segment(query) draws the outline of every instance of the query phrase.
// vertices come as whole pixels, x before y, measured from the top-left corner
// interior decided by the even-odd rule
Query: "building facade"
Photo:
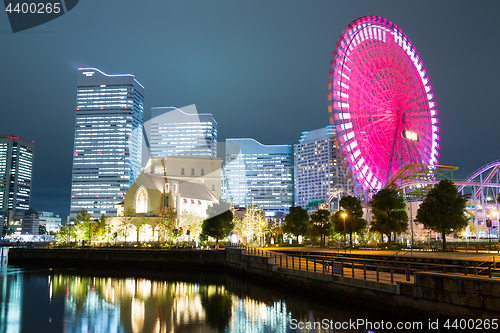
[[[195,105],[191,105],[180,109],[169,107],[155,107],[151,109],[151,120],[146,127],[147,135],[149,139],[151,157],[180,156],[215,158],[217,157],[217,123],[211,114],[198,114]]]
[[[40,226],[39,215],[40,215],[35,209],[31,208],[30,209],[24,212],[24,218],[22,219],[21,232],[22,235],[38,235],[39,233],[39,224]]]
[[[244,138],[240,139],[226,139],[225,168],[225,180],[227,196],[226,200],[228,200],[238,207],[255,206],[261,207],[268,217],[276,216],[278,212],[287,213],[289,208],[293,205],[293,174],[292,149],[290,145],[264,145],[253,139]]]
[[[22,213],[21,215],[30,208],[34,151],[34,141],[32,141],[10,135],[4,135],[0,137],[0,211],[1,221],[6,222],[10,222],[16,213]]]
[[[116,215],[115,204],[122,201],[126,192],[141,172],[144,99],[144,88],[131,74],[117,75],[108,75],[95,68],[85,68],[79,70],[77,95],[71,196],[70,216],[75,216],[77,212],[84,208],[95,217],[105,214],[109,216]]]
[[[39,223],[40,225],[44,225],[48,234],[55,233],[59,231],[60,230],[62,221],[60,216],[56,215],[52,212],[46,212],[43,211],[39,212]]]
[[[144,231],[151,236],[159,237],[160,227],[158,221],[161,210],[173,210],[178,216],[177,222],[183,231],[183,238],[189,241],[191,235],[195,240],[201,231],[201,221],[207,218],[207,208],[219,202],[220,198],[221,170],[221,160],[208,158],[172,156],[168,156],[164,158],[151,158],[142,172],[126,193],[124,201],[116,205],[118,210],[118,217],[110,218],[108,223],[119,232],[120,237],[126,237],[120,228],[124,216],[133,220],[144,222],[146,217],[150,227],[146,226]]]
[[[143,171],[144,173],[164,176],[170,178],[192,183],[204,184],[216,199],[220,201],[221,195],[221,168],[222,160],[217,158],[186,157],[182,156],[168,156],[163,158],[155,157],[150,159]]]
[[[295,205],[305,208],[315,202],[327,202],[331,195],[335,193],[345,193],[353,193],[353,184],[348,178],[345,169],[342,164],[344,160],[339,156],[340,150],[336,138],[336,132],[333,124],[326,127],[311,131],[306,131],[302,132],[299,143],[294,145],[295,187]]]

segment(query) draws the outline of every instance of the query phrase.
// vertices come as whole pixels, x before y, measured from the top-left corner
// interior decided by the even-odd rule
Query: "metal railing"
[[[379,262],[375,261],[367,262],[367,260],[360,262],[356,259],[309,257],[304,257],[297,255],[285,255],[258,248],[248,247],[243,246],[242,248],[247,250],[247,254],[272,258],[274,259],[274,263],[283,268],[302,271],[334,275],[357,279],[370,280],[386,283],[405,282],[413,282],[413,273],[418,271],[433,272],[447,274],[457,274],[466,276],[471,275],[492,278],[500,278],[500,270],[496,270],[496,264],[493,256],[493,265],[489,264],[490,260],[475,266],[457,265],[430,265],[426,264],[422,265],[417,264],[413,265],[403,263],[397,264],[386,262],[388,258]]]

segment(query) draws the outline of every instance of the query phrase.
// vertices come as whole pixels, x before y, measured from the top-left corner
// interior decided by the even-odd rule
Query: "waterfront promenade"
[[[375,249],[349,250],[326,248],[304,247],[267,247],[264,249],[283,252],[307,252],[311,253],[320,252],[324,252],[334,254],[361,255],[380,257],[397,257],[401,258],[404,257],[427,258],[467,260],[481,261],[481,262],[489,260],[493,257],[498,257],[500,261],[500,255],[497,250],[493,251],[479,250],[480,251],[468,250],[470,251],[445,252],[421,250],[381,250]]]
[[[343,276],[355,279],[375,281],[381,283],[394,284],[398,282],[414,282],[414,273],[419,271],[451,275],[473,276],[500,279],[500,270],[496,270],[498,252],[466,252],[441,252],[404,250],[400,251],[390,250],[366,250],[340,251],[336,249],[301,247],[268,247],[264,248],[246,248],[249,254],[269,257],[273,259],[273,263],[282,268],[310,272]]]

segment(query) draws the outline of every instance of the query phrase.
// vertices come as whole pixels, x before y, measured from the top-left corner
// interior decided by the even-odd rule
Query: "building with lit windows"
[[[10,222],[16,213],[22,213],[21,216],[28,210],[30,206],[32,179],[34,148],[34,141],[32,141],[10,135],[2,135],[0,138],[0,211],[1,221],[6,222]]]
[[[108,75],[95,68],[85,68],[79,70],[77,97],[71,196],[70,216],[75,216],[77,212],[84,208],[95,217],[105,214],[109,216],[116,215],[115,204],[122,201],[125,193],[141,172],[144,99],[144,88],[131,74],[117,75]]]
[[[295,205],[305,207],[315,202],[326,202],[334,192],[352,193],[353,189],[352,183],[347,177],[346,171],[342,165],[343,159],[339,157],[340,149],[336,141],[336,132],[333,124],[326,127],[311,131],[306,131],[302,132],[299,143],[294,145],[295,187]]]
[[[240,139],[226,139],[225,168],[225,183],[227,187],[227,200],[231,201],[235,206],[244,207],[252,205],[261,207],[268,217],[276,216],[278,212],[287,213],[293,202],[293,174],[292,149],[290,145],[264,145],[253,139],[244,138]]]
[[[182,156],[213,158],[217,158],[217,123],[211,114],[198,114],[195,105],[192,105],[179,109],[172,107],[154,107],[151,111],[151,121],[146,124],[146,130],[149,140],[151,157]]]

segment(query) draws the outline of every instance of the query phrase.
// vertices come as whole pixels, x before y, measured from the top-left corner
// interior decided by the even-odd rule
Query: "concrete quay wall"
[[[440,317],[444,318],[491,319],[500,318],[500,280],[491,279],[420,272],[414,273],[415,283],[403,283],[389,284],[366,280],[355,279],[334,275],[294,270],[278,267],[271,258],[249,255],[243,250],[226,250],[226,267],[245,276],[249,276],[263,281],[267,283],[323,298],[335,301],[357,305],[406,317],[425,318]]]
[[[35,249],[10,248],[8,258],[10,264],[33,264],[63,266],[69,267],[74,266],[117,267],[128,267],[133,268],[137,267],[152,268],[177,268],[190,269],[223,268],[225,257],[224,251],[180,249],[174,250],[158,250],[126,249],[122,250],[112,249]]]

